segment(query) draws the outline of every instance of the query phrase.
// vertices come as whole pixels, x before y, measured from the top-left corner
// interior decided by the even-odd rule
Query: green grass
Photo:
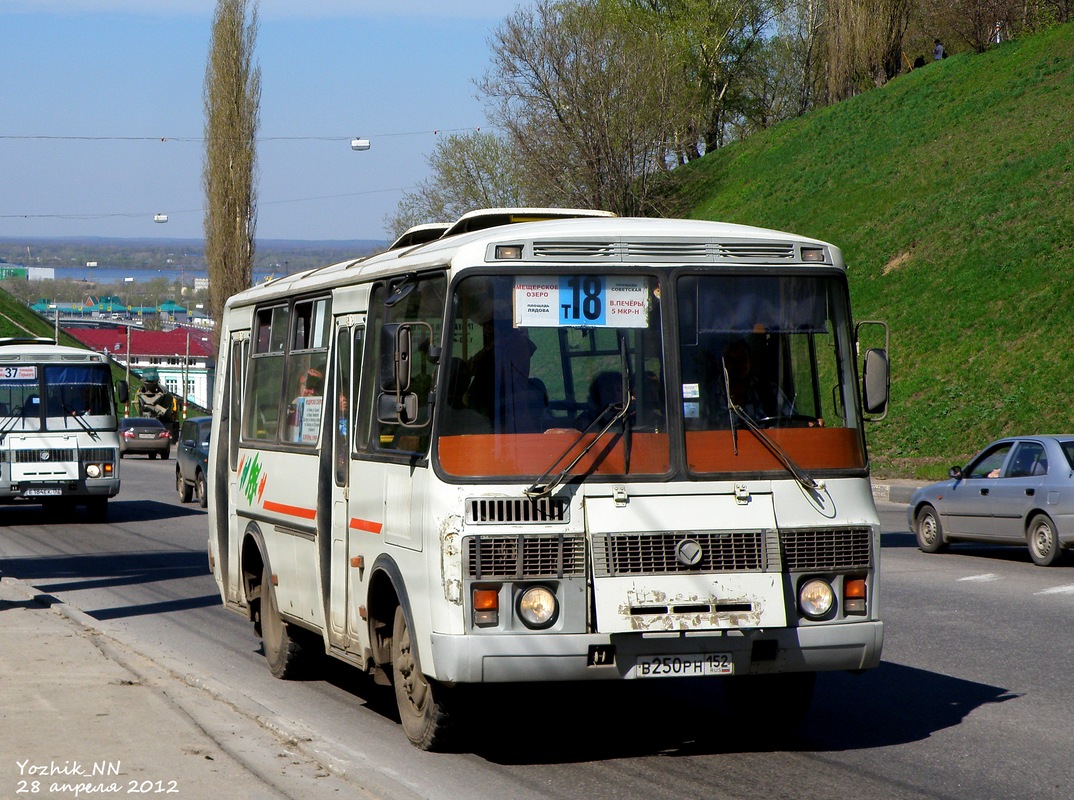
[[[1068,25],[976,55],[962,55],[926,66],[873,91],[774,128],[693,163],[676,182],[692,216],[761,225],[825,239],[841,247],[848,265],[856,318],[886,320],[891,328],[893,400],[888,419],[869,429],[874,467],[882,474],[937,478],[995,436],[1032,432],[1074,432],[1074,382],[1067,353],[1074,335],[1074,60],[1074,25]]]

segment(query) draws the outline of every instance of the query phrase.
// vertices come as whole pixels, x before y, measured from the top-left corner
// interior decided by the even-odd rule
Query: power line
[[[21,134],[0,134],[0,140],[45,141],[76,141],[99,142],[105,141],[128,142],[160,142],[203,143],[207,140],[203,137],[165,136],[124,136],[102,135],[43,135]],[[313,141],[350,142],[354,135],[340,136],[308,135],[292,135],[290,136],[271,136],[257,137],[256,142],[293,141]],[[373,134],[369,138],[378,139],[411,136],[436,135],[475,131],[480,132],[481,126],[473,127]]]

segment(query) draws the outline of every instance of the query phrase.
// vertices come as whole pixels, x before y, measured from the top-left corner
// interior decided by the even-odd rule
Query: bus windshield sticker
[[[5,366],[2,370],[3,379],[10,380],[37,380],[37,366]]]
[[[577,327],[644,328],[648,326],[649,301],[648,279],[643,276],[604,276],[565,275],[553,277],[516,277],[514,288],[514,327]]]

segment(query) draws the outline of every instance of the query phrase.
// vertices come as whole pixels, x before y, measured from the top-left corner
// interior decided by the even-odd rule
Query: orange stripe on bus
[[[313,520],[316,516],[316,509],[305,508],[266,500],[263,505],[265,511],[271,511],[305,519]]]
[[[354,529],[361,530],[375,534],[380,534],[382,530],[382,524],[375,522],[356,518],[352,518],[349,523],[349,528]]]

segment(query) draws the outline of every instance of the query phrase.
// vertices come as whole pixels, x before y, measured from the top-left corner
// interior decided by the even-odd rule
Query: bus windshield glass
[[[59,365],[55,364],[28,364],[15,366],[7,366],[0,370],[0,416],[10,418],[7,428],[11,430],[63,430],[73,427],[115,427],[110,369],[102,364]]]
[[[461,280],[453,297],[453,328],[444,393],[438,403],[440,418],[438,451],[441,467],[449,474],[471,476],[534,476],[544,474],[559,460],[568,465],[598,437],[599,441],[575,464],[574,474],[629,475],[663,475],[670,467],[660,302],[657,279],[649,275],[476,276]]]
[[[845,283],[832,277],[809,275],[686,275],[676,281],[677,318],[683,418],[688,469],[701,474],[780,469],[773,454],[773,443],[806,469],[832,470],[862,468],[865,462],[853,377],[854,366]],[[753,431],[734,410],[738,409],[760,432]]]
[[[839,276],[811,274],[753,275],[684,271],[669,284],[675,289],[674,342],[664,340],[660,283],[656,275],[590,274],[468,277],[458,283],[453,299],[453,332],[439,401],[438,459],[445,473],[468,477],[575,476],[656,477],[670,474],[681,457],[687,472],[698,475],[787,474],[789,463],[805,470],[831,473],[865,468],[845,282]],[[666,366],[674,362],[681,383],[669,391]]]

